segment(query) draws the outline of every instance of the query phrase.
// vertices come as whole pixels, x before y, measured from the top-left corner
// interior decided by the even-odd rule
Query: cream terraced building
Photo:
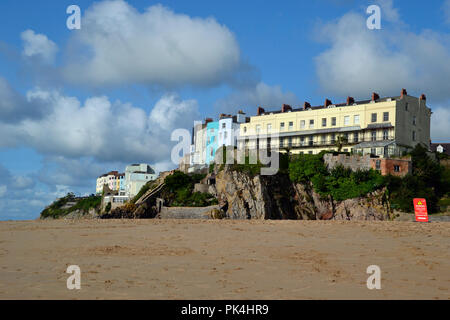
[[[340,136],[344,138],[342,151],[367,154],[372,154],[382,157],[398,156],[404,152],[410,150],[419,143],[429,147],[430,143],[430,127],[431,109],[426,106],[426,97],[422,94],[419,98],[407,95],[406,89],[402,89],[400,96],[394,97],[380,98],[377,93],[372,93],[372,100],[356,101],[349,96],[346,103],[334,104],[327,99],[323,106],[311,107],[306,101],[303,108],[295,109],[288,105],[283,105],[282,109],[278,111],[266,112],[263,108],[258,108],[258,115],[250,118],[250,122],[241,124],[238,148],[257,149],[278,149],[296,154],[303,153],[316,154],[324,150],[337,150],[336,143]]]

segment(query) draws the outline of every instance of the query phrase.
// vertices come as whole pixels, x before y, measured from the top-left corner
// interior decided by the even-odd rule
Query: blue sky
[[[277,110],[283,102],[299,106],[306,100],[316,105],[328,98],[334,101],[344,101],[347,95],[367,99],[374,90],[382,96],[397,95],[404,86],[411,95],[427,94],[428,104],[432,109],[432,140],[449,142],[450,97],[450,0],[433,2],[376,0],[371,1],[331,0],[305,1],[199,1],[151,1],[129,0],[99,1],[3,0],[0,7],[0,219],[35,219],[47,203],[69,191],[84,194],[94,193],[96,176],[111,169],[123,170],[128,162],[150,162],[159,170],[170,169],[171,131],[177,128],[189,128],[193,121],[243,109],[253,115],[258,105]],[[365,9],[373,3],[381,7],[381,30],[367,30]],[[66,8],[74,3],[82,9],[81,30],[68,30]]]

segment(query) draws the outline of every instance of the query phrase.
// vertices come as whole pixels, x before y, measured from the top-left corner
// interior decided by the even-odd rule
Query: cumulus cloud
[[[450,118],[450,108],[440,107],[433,109],[433,113],[431,119],[431,133],[432,141],[441,141],[448,142],[450,139],[450,132],[449,128]]]
[[[434,101],[445,101],[449,99],[450,85],[450,45],[450,35],[424,29],[420,34],[397,29],[393,23],[388,30],[367,30],[366,25],[366,17],[360,14],[350,12],[339,19],[320,28],[319,35],[330,47],[315,58],[317,75],[322,89],[329,94],[334,94],[342,96],[349,95],[357,97],[367,97],[373,90],[385,95],[398,95],[401,88],[404,87],[417,94],[424,92]],[[398,12],[389,14],[392,19],[398,17]]]
[[[172,87],[186,84],[204,86],[213,86],[224,82],[231,81],[242,65],[239,46],[233,34],[227,27],[220,24],[213,18],[196,18],[176,13],[161,5],[152,5],[142,13],[123,0],[113,0],[96,3],[86,10],[82,20],[82,28],[69,40],[68,56],[63,75],[70,81],[79,84],[89,84],[94,86],[117,85],[128,83],[136,83]]]
[[[111,102],[106,96],[90,97],[82,104],[77,98],[65,96],[56,91],[51,92],[37,89],[26,94],[30,103],[47,104],[52,110],[40,119],[25,119],[18,123],[6,123],[0,127],[0,134],[3,138],[0,142],[0,147],[24,145],[33,148],[42,154],[63,156],[69,158],[93,157],[100,161],[145,162],[150,163],[167,159],[170,154],[171,148],[170,135],[172,130],[181,127],[189,128],[198,116],[198,103],[194,100],[181,100],[176,94],[169,94],[162,97],[156,104],[154,109],[149,113],[140,108],[119,101]]]
[[[24,57],[31,58],[36,58],[41,59],[45,63],[51,64],[54,62],[56,54],[58,50],[58,46],[45,35],[36,33],[32,30],[29,29],[21,33],[21,37],[23,42],[23,49],[22,53]]]
[[[0,76],[0,124],[3,122],[17,122],[29,118],[40,118],[48,109],[46,105],[32,104],[24,97],[13,88],[8,81]]]
[[[217,101],[215,105],[215,111],[236,113],[239,110],[243,110],[251,113],[255,111],[256,107],[260,106],[268,108],[281,108],[281,104],[291,104],[292,106],[301,103],[294,93],[287,91],[283,91],[279,85],[271,86],[263,82],[259,82],[255,87],[248,87],[238,90],[236,90],[226,97]]]

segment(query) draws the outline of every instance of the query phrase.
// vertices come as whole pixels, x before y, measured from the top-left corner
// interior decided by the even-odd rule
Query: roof
[[[450,143],[431,143],[430,146],[432,152],[437,152],[437,148],[438,146],[442,146],[444,150],[443,153],[450,155]]]
[[[295,112],[299,112],[303,111],[314,110],[327,109],[335,107],[347,107],[359,105],[369,104],[372,100],[368,99],[370,100],[364,100],[356,101],[350,105],[349,104],[348,106],[346,102],[343,103],[333,104],[330,106],[326,107],[323,105],[317,106],[313,106],[309,108],[306,110],[303,109],[303,107],[299,108],[294,108],[290,111],[284,112],[284,113]],[[395,96],[391,97],[387,97],[381,98],[376,100],[377,103],[381,102],[394,101],[398,100],[402,97],[398,96]],[[261,114],[261,115],[265,115],[283,113],[281,110],[276,110],[278,111],[268,111]]]

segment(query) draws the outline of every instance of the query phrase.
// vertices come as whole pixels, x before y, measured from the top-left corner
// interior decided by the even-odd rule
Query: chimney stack
[[[207,124],[214,121],[213,120],[212,118],[206,118],[205,120],[205,124]]]
[[[348,96],[347,99],[347,106],[353,105],[353,104],[355,101],[353,97]]]
[[[305,101],[303,106],[303,110],[307,110],[308,108],[312,108],[311,107],[310,103]]]
[[[421,94],[420,99],[421,100],[427,101],[426,100],[426,95],[425,94]]]
[[[405,95],[406,97],[407,93],[406,89],[402,88],[401,93],[401,99],[405,98],[404,97]]]
[[[257,114],[258,116],[264,113],[265,113],[265,111],[262,107],[258,107],[257,112]]]
[[[380,97],[379,96],[376,92],[373,92],[372,95],[372,100],[373,102],[377,101]]]
[[[325,99],[324,107],[326,108],[327,107],[330,105],[332,105],[332,104],[331,100],[327,99]]]
[[[292,111],[292,107],[290,105],[284,104],[282,106],[281,112],[283,113],[288,111],[288,110]]]

